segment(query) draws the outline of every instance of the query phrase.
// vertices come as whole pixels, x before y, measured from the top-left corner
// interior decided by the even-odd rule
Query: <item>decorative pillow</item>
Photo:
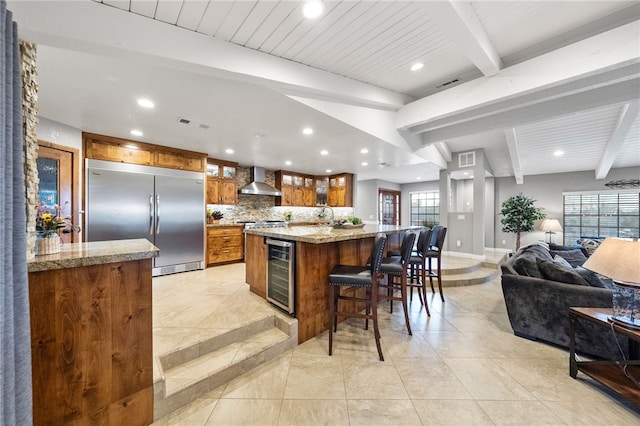
[[[540,270],[546,279],[563,283],[589,286],[589,283],[571,268],[563,267],[552,261],[548,261],[541,259],[537,259],[537,263]]]
[[[562,257],[556,254],[553,258],[553,262],[561,266],[567,267],[568,268],[572,268],[571,264],[566,260]]]
[[[567,251],[571,250],[580,249],[586,257],[587,255],[588,257],[588,253],[585,248],[576,243],[571,246],[567,246],[555,244],[556,243],[553,243],[549,244],[550,251]]]
[[[592,287],[605,288],[609,288],[605,284],[601,279],[599,275],[595,273],[580,266],[579,266],[573,270],[576,272],[583,278],[587,281],[588,285]]]
[[[536,278],[544,278],[544,276],[541,272],[534,257],[532,258],[525,256],[519,256],[513,264],[513,268],[519,275],[535,277]]]
[[[596,240],[587,238],[583,238],[578,240],[578,244],[580,244],[587,251],[587,255],[590,256],[599,246],[601,242],[601,241]]]
[[[551,251],[552,256],[558,255],[563,258],[574,268],[583,264],[587,260],[586,256],[582,252],[582,251],[578,249],[572,250]]]

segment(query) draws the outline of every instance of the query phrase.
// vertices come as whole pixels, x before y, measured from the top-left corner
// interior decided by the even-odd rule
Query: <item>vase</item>
[[[61,249],[61,240],[58,234],[55,233],[48,236],[38,236],[36,240],[36,255],[46,255],[59,253]]]

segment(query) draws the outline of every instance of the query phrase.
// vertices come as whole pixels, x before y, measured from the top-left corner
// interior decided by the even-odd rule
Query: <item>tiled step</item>
[[[265,362],[274,358],[297,345],[297,323],[295,319],[281,317],[277,315],[270,318],[270,325],[264,318],[229,332],[158,357],[158,379],[154,384],[154,418],[157,419],[189,403]]]
[[[456,274],[442,275],[442,287],[449,287],[483,284],[490,281],[499,275],[499,269],[495,267],[487,268],[489,267],[481,267],[471,272]],[[434,279],[434,286],[437,285]]]

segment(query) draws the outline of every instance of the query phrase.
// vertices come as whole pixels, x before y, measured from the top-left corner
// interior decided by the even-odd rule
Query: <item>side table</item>
[[[604,308],[589,308],[569,307],[570,329],[570,374],[572,378],[576,378],[578,372],[580,371],[631,402],[636,406],[640,407],[640,354],[640,331],[618,325],[609,321],[609,318],[612,314],[612,309]],[[629,360],[625,361],[606,360],[590,361],[577,361],[575,353],[575,324],[578,317],[623,335],[629,338]],[[628,375],[634,378],[632,380]]]

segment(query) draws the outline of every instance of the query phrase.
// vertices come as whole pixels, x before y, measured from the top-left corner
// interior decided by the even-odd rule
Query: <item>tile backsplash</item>
[[[292,215],[291,222],[311,222],[320,220],[318,215],[322,212],[322,207],[287,207],[275,206],[275,197],[269,196],[248,195],[238,194],[238,204],[233,206],[219,205],[207,205],[208,209],[221,211],[224,215],[221,224],[234,223],[241,220],[263,221],[268,220],[284,220],[285,212],[291,212]],[[238,189],[251,182],[251,168],[247,167],[239,167],[237,171]],[[350,207],[333,208],[336,218],[353,215],[354,209]],[[275,172],[270,170],[265,170],[265,182],[274,187],[275,187]]]

